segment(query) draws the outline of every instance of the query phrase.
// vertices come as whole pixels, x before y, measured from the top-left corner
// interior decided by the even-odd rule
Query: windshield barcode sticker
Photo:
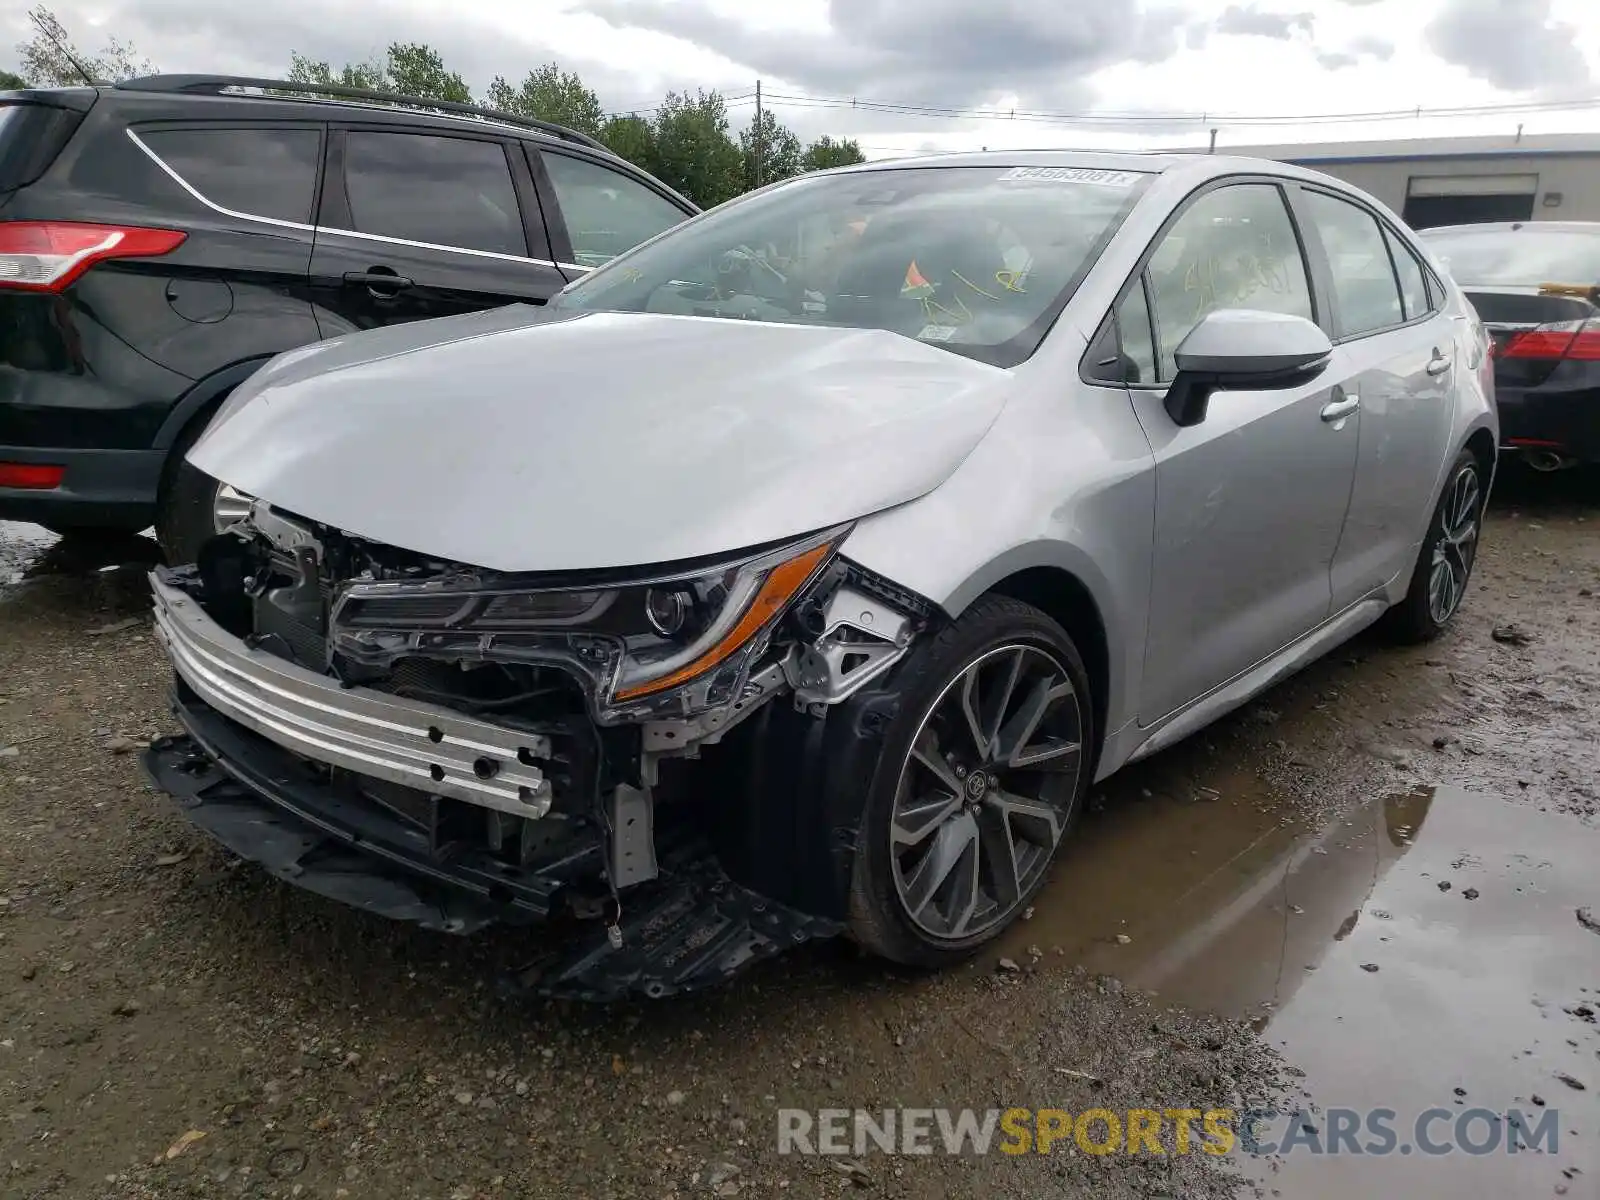
[[[941,342],[950,340],[958,333],[958,328],[953,326],[930,324],[923,327],[917,336],[919,340],[924,340]]]
[[[1008,170],[999,177],[999,181],[1056,182],[1072,182],[1114,187],[1130,187],[1142,177],[1140,172],[1070,167],[1017,167]]]

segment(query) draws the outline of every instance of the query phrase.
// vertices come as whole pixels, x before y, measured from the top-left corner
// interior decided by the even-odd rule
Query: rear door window
[[[346,137],[344,186],[355,231],[421,243],[526,257],[526,238],[505,146],[501,142],[417,133],[350,130]]]
[[[305,224],[310,222],[321,160],[322,132],[318,127],[276,128],[234,128],[211,126],[201,129],[161,129],[138,131],[138,136],[167,166],[210,203],[237,213]]]
[[[1384,229],[1385,235],[1398,277],[1407,320],[1413,320],[1431,311],[1429,290],[1423,268],[1412,252],[1391,230]]]
[[[566,224],[577,266],[597,266],[684,220],[689,215],[646,186],[620,172],[574,156],[548,152],[542,157]]]

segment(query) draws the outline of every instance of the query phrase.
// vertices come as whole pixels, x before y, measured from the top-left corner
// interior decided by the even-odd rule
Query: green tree
[[[719,93],[701,91],[693,99],[685,93],[669,92],[658,109],[653,124],[654,153],[649,168],[658,177],[707,209],[739,194],[743,190],[743,156],[730,135],[725,103]]]
[[[10,71],[0,70],[0,90],[17,90],[28,87],[27,81],[21,76]]]
[[[800,171],[801,143],[795,134],[779,122],[771,109],[764,109],[739,136],[745,190],[793,176]]]
[[[529,73],[519,86],[515,87],[498,75],[489,88],[489,102],[492,107],[518,115],[558,123],[592,136],[600,137],[606,124],[605,114],[594,91],[585,86],[577,74],[561,70],[556,62],[550,62]]]
[[[312,60],[305,56],[291,51],[291,66],[288,76],[290,81],[304,83],[319,83],[386,91],[390,82],[383,65],[374,61],[345,65],[336,76],[328,62]]]
[[[841,139],[837,141],[824,134],[806,148],[800,159],[800,171],[810,171],[855,164],[867,161],[859,145],[854,139]]]
[[[650,121],[636,115],[623,115],[609,118],[600,131],[599,137],[612,152],[655,175],[655,150],[654,129]]]
[[[31,86],[61,86],[82,84],[91,80],[95,82],[112,82],[154,73],[154,66],[130,45],[113,38],[107,40],[98,54],[88,54],[75,46],[61,21],[45,5],[37,5],[27,14],[37,32],[34,37],[19,44],[21,76]]]
[[[418,43],[394,43],[389,46],[387,58],[387,72],[392,89],[406,95],[470,104],[472,98],[469,87],[458,73],[446,71],[439,53],[427,45]]]
[[[423,43],[391,43],[383,62],[347,63],[336,73],[326,61],[313,60],[297,52],[291,52],[290,81],[315,84],[319,83],[396,92],[411,96],[459,102],[471,102],[470,89],[459,74],[447,71],[438,52]]]

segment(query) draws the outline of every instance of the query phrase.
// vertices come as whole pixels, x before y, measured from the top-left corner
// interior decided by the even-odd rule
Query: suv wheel
[[[968,956],[1007,927],[1044,883],[1055,852],[1075,821],[1088,787],[1094,734],[1092,707],[1082,658],[1066,633],[1044,613],[1018,601],[996,597],[983,600],[901,668],[902,699],[875,773],[853,869],[849,928],[862,946],[896,962],[933,968]]]
[[[155,521],[157,540],[168,564],[176,565],[194,562],[203,543],[229,524],[247,514],[248,500],[234,489],[223,485],[188,462],[185,456],[205,427],[201,424],[184,435],[171,454]]]

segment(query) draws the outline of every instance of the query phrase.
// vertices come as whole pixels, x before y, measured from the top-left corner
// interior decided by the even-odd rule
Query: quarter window
[[[354,228],[361,232],[438,245],[525,256],[527,245],[512,177],[504,148],[499,142],[409,133],[353,131],[347,135],[345,174],[346,192]]]
[[[607,167],[568,155],[547,152],[543,158],[570,236],[577,265],[597,266],[686,219],[686,213],[637,181]]]
[[[1397,274],[1407,320],[1415,319],[1431,311],[1429,292],[1422,266],[1408,247],[1390,230],[1386,228],[1384,233]]]
[[[1206,314],[1224,308],[1257,309],[1314,319],[1308,276],[1296,234],[1280,190],[1271,184],[1234,184],[1203,194],[1184,211],[1155,248],[1146,270],[1152,301],[1157,348],[1155,380],[1164,383],[1175,376],[1175,352],[1185,337]]]
[[[305,224],[310,221],[321,157],[321,132],[314,128],[232,128],[210,127],[205,129],[140,131],[140,138],[165,163],[209,202],[234,212]]]
[[[1329,262],[1340,332],[1346,336],[1355,336],[1399,325],[1406,319],[1400,291],[1381,226],[1372,214],[1349,202],[1325,193],[1305,192],[1306,208],[1321,240]]]

